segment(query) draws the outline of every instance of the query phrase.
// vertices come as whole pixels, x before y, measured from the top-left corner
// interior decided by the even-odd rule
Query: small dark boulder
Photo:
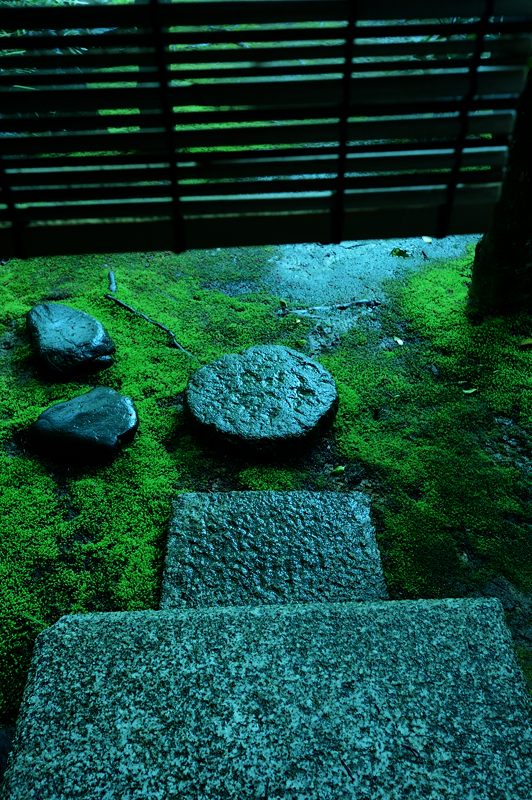
[[[133,439],[138,426],[138,416],[132,400],[107,387],[98,387],[80,396],[75,397],[68,401],[56,404],[45,410],[30,429],[30,437],[36,447],[53,458],[62,457],[77,459],[114,457],[122,447]]]
[[[59,303],[43,303],[33,307],[27,314],[27,326],[33,344],[42,366],[55,373],[66,375],[83,371],[93,371],[112,365],[112,355],[115,351],[115,345],[101,323],[89,314]]]
[[[339,401],[336,386],[331,375],[322,365],[299,352],[283,346],[261,345],[249,348],[242,353],[227,355],[197,370],[190,379],[185,392],[185,406],[200,431],[223,441],[259,449],[269,449],[281,445],[302,443],[334,416]]]

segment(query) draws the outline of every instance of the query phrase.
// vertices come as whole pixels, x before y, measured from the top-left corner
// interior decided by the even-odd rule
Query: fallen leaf
[[[473,388],[469,389],[464,389],[462,390],[464,394],[471,394],[476,392],[479,390],[476,388]]]
[[[404,340],[398,337],[393,337],[394,341],[399,345],[404,345]]]
[[[422,236],[422,238],[423,242],[428,243],[432,243],[433,241],[433,239],[431,237],[427,236]]]
[[[340,465],[331,470],[331,474],[334,475],[339,475],[344,473],[345,471],[345,466],[341,465]]]

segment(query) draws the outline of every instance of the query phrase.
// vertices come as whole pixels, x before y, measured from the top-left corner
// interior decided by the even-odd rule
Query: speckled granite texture
[[[530,800],[530,737],[526,727],[526,694],[498,601],[488,599],[294,605],[67,616],[40,636],[21,713],[4,800],[319,800]]]
[[[385,599],[387,595],[373,526],[370,519],[369,500],[362,492],[339,493],[329,492],[263,492],[193,493],[181,495],[175,500],[168,542],[161,608],[172,608],[184,606],[241,605],[296,602],[335,602]]]

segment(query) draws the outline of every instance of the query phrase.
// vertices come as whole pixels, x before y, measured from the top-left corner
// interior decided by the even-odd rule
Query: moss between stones
[[[199,364],[257,343],[274,341],[295,347],[302,328],[291,318],[277,316],[278,299],[258,292],[237,298],[202,288],[207,262],[210,276],[221,282],[234,279],[236,258],[249,273],[253,264],[256,278],[266,258],[263,250],[218,253],[216,261],[199,252],[178,257],[162,253],[12,261],[5,266],[0,288],[3,342],[0,384],[0,451],[1,515],[0,550],[0,718],[12,716],[18,704],[35,635],[65,613],[97,610],[156,608],[164,538],[171,498],[177,491],[198,489],[206,472],[216,469],[182,427],[180,398],[189,376]],[[27,427],[50,404],[71,398],[95,385],[107,385],[134,398],[142,425],[135,441],[112,465],[81,472],[42,463],[17,445],[13,435]],[[95,315],[104,324],[118,346],[115,365],[83,381],[53,382],[38,377],[24,330],[24,315],[32,305],[45,299],[55,299]],[[165,332],[105,299],[108,270],[113,269],[118,284],[117,297],[171,328],[183,346],[197,357],[192,359],[170,345]],[[247,485],[269,483],[251,471]]]
[[[296,468],[286,468],[269,465],[258,465],[256,466],[249,466],[243,469],[239,472],[238,476],[242,489],[258,491],[268,490],[281,491],[293,491],[299,489],[303,486],[306,477],[304,472]]]
[[[207,281],[223,290],[238,279],[255,291],[266,268],[268,252],[253,249],[205,254],[137,254],[8,262],[0,282],[0,467],[0,718],[13,718],[20,698],[35,635],[64,613],[97,610],[129,610],[157,607],[164,539],[172,496],[179,491],[217,489],[351,489],[363,474],[371,479],[385,570],[392,597],[437,597],[471,592],[494,574],[503,574],[522,589],[530,590],[532,556],[524,527],[524,479],[517,465],[496,461],[487,445],[495,435],[498,417],[510,417],[524,426],[530,412],[525,393],[531,356],[517,347],[525,333],[525,320],[493,320],[474,327],[464,316],[469,259],[440,264],[389,288],[393,301],[383,315],[384,334],[405,341],[391,350],[382,349],[383,332],[370,329],[346,334],[339,348],[320,358],[339,383],[340,408],[330,445],[284,464],[254,464],[204,451],[182,424],[182,393],[192,369],[223,354],[265,341],[299,348],[311,322],[275,314],[280,299],[259,291],[235,296],[205,287]],[[142,423],[136,440],[112,465],[83,472],[43,463],[25,451],[16,436],[48,406],[96,386],[107,385],[133,397]],[[98,316],[118,345],[115,365],[85,381],[55,382],[38,378],[24,331],[24,315],[32,305],[49,297]],[[106,299],[108,269],[115,271],[119,298],[171,328],[194,359],[171,347],[165,333]],[[333,463],[347,466],[343,474],[334,474]]]

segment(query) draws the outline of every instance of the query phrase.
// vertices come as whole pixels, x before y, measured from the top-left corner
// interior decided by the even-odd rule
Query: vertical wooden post
[[[354,45],[354,40],[357,21],[357,0],[351,0],[346,30],[343,74],[342,79],[342,98],[339,115],[338,160],[336,186],[331,205],[331,232],[330,239],[332,243],[340,243],[343,239],[345,216],[345,175],[347,167],[347,159],[349,120],[351,97]]]
[[[180,196],[178,167],[177,162],[177,146],[174,122],[174,117],[169,84],[171,79],[159,12],[159,0],[150,0],[152,26],[160,88],[161,106],[166,134],[169,171],[172,199],[173,230],[174,250],[177,254],[186,250],[185,229]]]
[[[473,317],[524,312],[529,313],[532,309],[532,69],[528,76],[528,81],[520,102],[509,159],[508,170],[489,230],[477,246],[469,297],[469,313]]]
[[[459,118],[459,130],[454,149],[454,161],[448,180],[445,204],[439,209],[437,228],[437,237],[442,238],[448,235],[451,218],[463,161],[463,152],[467,135],[469,131],[469,114],[478,90],[478,72],[484,47],[484,42],[489,22],[494,10],[494,0],[486,0],[484,12],[479,20],[476,35],[475,47],[469,68],[469,87],[461,102]]]

